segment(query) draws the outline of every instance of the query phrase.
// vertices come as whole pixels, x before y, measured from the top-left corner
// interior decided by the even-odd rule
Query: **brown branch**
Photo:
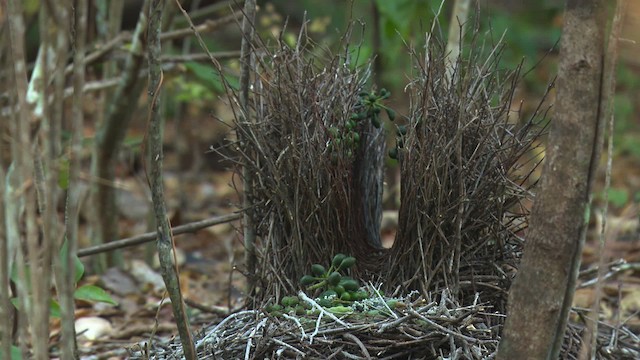
[[[90,65],[101,60],[122,46],[125,42],[132,42],[133,36],[130,31],[123,31],[107,42],[103,44],[99,44],[96,50],[86,55],[85,64]],[[202,33],[214,32],[226,25],[238,19],[242,16],[242,12],[238,11],[232,14],[217,20],[208,20],[203,23],[196,26],[196,30]],[[162,41],[168,41],[186,37],[193,33],[191,27],[162,33],[160,37]],[[70,75],[73,71],[73,63],[65,68],[65,75]],[[219,57],[215,53],[214,56]]]
[[[83,257],[122,248],[134,246],[150,242],[157,239],[157,232],[149,232],[143,234],[118,240],[104,244],[90,247],[79,250],[77,254],[79,257]],[[241,218],[241,214],[230,214],[189,223],[172,228],[173,235],[181,235],[187,233],[193,233],[205,228],[237,220]]]
[[[160,36],[162,17],[166,2],[162,0],[153,0],[149,12],[149,24],[147,33],[149,74],[148,92],[150,97],[148,120],[148,146],[150,166],[148,178],[151,191],[154,212],[157,228],[157,249],[159,257],[162,276],[171,301],[173,313],[183,349],[183,355],[186,360],[195,360],[197,356],[183,298],[181,292],[179,275],[175,264],[175,246],[166,210],[162,175],[163,163],[162,134],[162,121],[160,113],[160,97],[163,81],[163,77],[160,60],[161,46]]]
[[[196,26],[195,25],[195,29],[189,28],[191,27],[166,32],[160,35],[160,39],[163,41],[172,40],[185,37],[192,35],[194,30],[200,33],[206,33],[215,31],[219,29],[224,26],[234,22],[238,20],[242,17],[242,12],[238,10],[229,15],[219,19],[215,20],[210,19]]]
[[[253,25],[256,12],[256,0],[245,0],[244,10],[243,11],[245,16],[242,25],[242,29],[243,37],[241,45],[241,55],[240,92],[239,101],[242,113],[242,120],[248,122],[252,122],[248,105],[249,101],[249,92],[252,40],[254,32]],[[257,264],[257,258],[255,246],[256,232],[256,226],[250,214],[245,210],[243,231],[245,250],[245,262],[248,274],[247,291],[249,301],[255,290],[255,280]],[[245,209],[251,209],[251,202],[247,196],[251,191],[251,187],[253,186],[254,178],[252,171],[247,165],[243,169],[243,201]],[[238,131],[238,138],[243,142],[243,135]]]

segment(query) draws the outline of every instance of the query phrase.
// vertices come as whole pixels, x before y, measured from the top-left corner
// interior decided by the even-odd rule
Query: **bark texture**
[[[589,195],[593,174],[599,155],[598,148],[602,65],[604,52],[604,0],[569,0],[566,7],[564,29],[560,50],[561,55],[557,85],[556,116],[551,126],[542,178],[533,208],[522,261],[509,297],[508,316],[498,354],[498,359],[557,359],[559,350],[558,342],[563,338],[575,283],[589,210]]]

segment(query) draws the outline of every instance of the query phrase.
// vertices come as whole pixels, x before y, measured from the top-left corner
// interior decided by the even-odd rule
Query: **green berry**
[[[327,280],[328,284],[332,286],[334,286],[338,285],[342,277],[340,273],[338,272],[334,272],[330,274]]]
[[[378,118],[377,114],[374,114],[371,119],[371,121],[372,125],[376,128],[380,128],[381,127],[381,123],[379,117]]]
[[[336,268],[339,267],[342,262],[347,256],[347,255],[340,253],[339,253],[335,255],[332,260],[332,266]]]
[[[347,291],[356,291],[359,289],[359,285],[357,281],[355,280],[347,280],[341,284],[345,289]]]
[[[350,257],[350,256],[343,259],[339,267],[340,270],[345,270],[351,268],[356,263],[356,259],[354,257]]]
[[[388,152],[389,157],[396,160],[398,159],[398,150],[395,146],[394,148],[391,148]]]
[[[387,114],[390,121],[394,121],[396,116],[396,112],[393,110],[389,108],[385,108]]]
[[[331,289],[323,292],[319,297],[321,299],[326,299],[332,297],[338,297],[338,295],[336,291]]]
[[[307,275],[305,275],[301,278],[300,283],[305,286],[313,284],[316,280],[313,276]]]
[[[299,298],[296,296],[286,296],[282,298],[281,303],[284,307],[285,306],[293,307],[299,304]]]
[[[325,267],[319,264],[313,264],[311,268],[312,274],[318,277],[322,276],[326,274],[326,270]]]

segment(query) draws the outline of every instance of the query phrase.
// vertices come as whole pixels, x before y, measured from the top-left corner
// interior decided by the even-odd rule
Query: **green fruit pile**
[[[361,121],[367,120],[371,121],[372,125],[379,129],[381,125],[380,114],[384,109],[390,121],[394,121],[396,115],[395,111],[381,103],[392,95],[389,91],[383,88],[379,92],[373,91],[369,92],[363,91],[359,93],[359,100],[354,109],[354,113],[344,122],[344,127],[332,126],[328,128],[330,139],[327,146],[331,154],[332,161],[336,161],[340,155],[345,156],[347,159],[352,157],[359,145],[361,136],[357,129],[358,125]]]
[[[317,264],[312,265],[310,275],[305,275],[300,279],[300,283],[309,291],[322,290],[318,298],[319,305],[324,306],[333,306],[337,303],[348,303],[365,299],[369,296],[367,292],[360,290],[360,285],[357,280],[343,274],[349,269],[354,266],[356,262],[356,258],[343,254],[336,254],[332,260],[331,265],[327,270],[323,265]]]
[[[374,127],[380,128],[381,124],[380,116],[381,110],[385,110],[390,121],[394,121],[396,116],[395,111],[384,105],[382,101],[390,97],[391,93],[383,87],[378,94],[375,91],[369,92],[364,91],[359,93],[360,100],[356,107],[356,111],[350,118],[350,120],[357,121],[369,119]]]

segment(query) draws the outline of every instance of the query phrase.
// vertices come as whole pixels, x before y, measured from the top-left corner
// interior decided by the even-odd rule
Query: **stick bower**
[[[358,302],[352,311],[339,312],[334,309],[319,310],[315,301],[302,294],[298,296],[310,302],[308,313],[303,315],[270,313],[263,310],[246,310],[235,313],[201,330],[196,336],[197,359],[409,359],[489,359],[495,356],[504,315],[494,312],[488,305],[477,302],[465,307],[458,307],[445,291],[435,299],[427,299],[416,296],[417,291],[402,298],[374,298]],[[640,354],[637,336],[624,327],[613,328],[604,326],[598,336],[598,348],[595,359],[637,359]],[[183,358],[181,346],[176,340],[167,342],[155,341],[149,358],[148,352],[131,348],[130,359],[145,359],[166,360]],[[581,338],[585,328],[572,323],[567,330],[563,350],[563,358],[576,359],[582,345]]]

